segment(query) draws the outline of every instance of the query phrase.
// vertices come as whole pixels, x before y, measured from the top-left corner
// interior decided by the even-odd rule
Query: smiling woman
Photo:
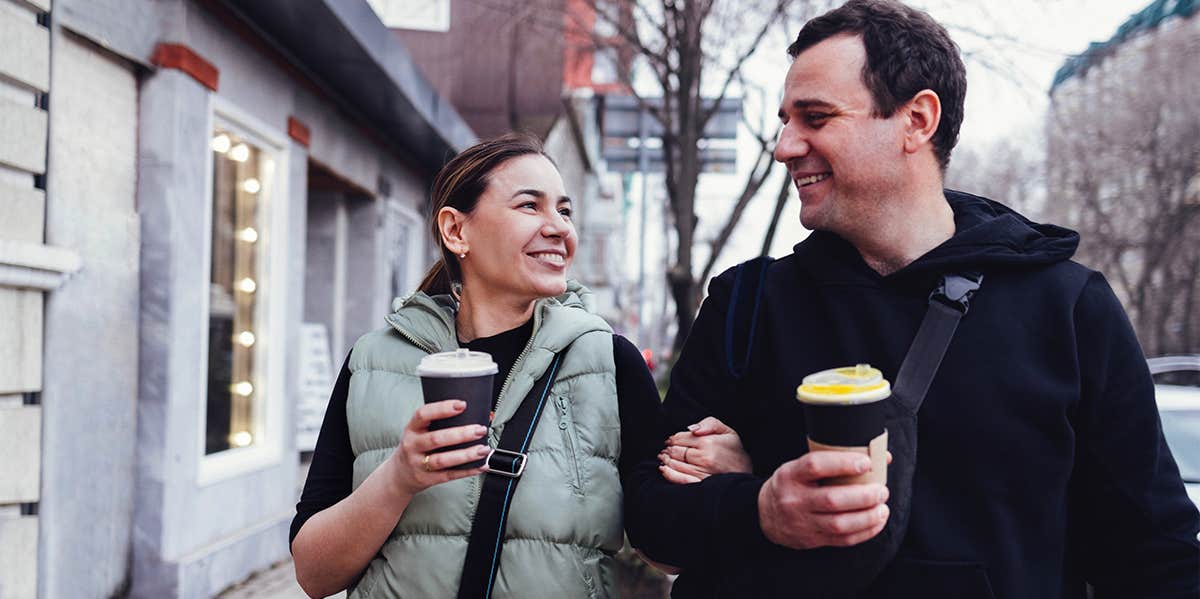
[[[657,389],[637,348],[588,309],[590,291],[566,277],[578,246],[571,204],[559,172],[535,139],[511,134],[469,147],[443,167],[432,184],[432,235],[442,254],[416,292],[397,302],[387,320],[389,327],[362,337],[355,345],[335,384],[291,533],[298,582],[312,596],[325,596],[351,586],[350,597],[368,596],[465,597],[607,597],[618,594],[615,554],[622,546],[622,482],[639,463],[653,462],[666,434],[660,422]],[[490,398],[462,398],[491,403],[477,412],[493,411],[491,426],[471,425],[430,429],[431,422],[465,413],[465,400],[424,402],[417,366],[429,354],[461,349],[488,354],[498,369]],[[463,467],[491,459],[496,453],[519,456],[494,468]],[[506,452],[511,429],[526,439],[521,453]],[[466,448],[440,451],[462,443]]]
[[[530,298],[558,296],[566,291],[566,272],[574,256],[578,237],[571,219],[571,203],[556,167],[536,144],[515,136],[505,143],[497,143],[493,151],[474,156],[463,153],[461,166],[478,166],[462,174],[463,180],[439,179],[434,185],[434,235],[443,242],[442,260],[436,265],[420,288],[425,292],[460,291],[466,299],[478,289],[487,289],[489,302],[507,304],[526,302]],[[459,330],[460,337],[470,339],[492,333]],[[449,288],[443,287],[442,273],[453,279]],[[464,310],[481,303],[463,300]],[[482,193],[468,193],[482,187]]]

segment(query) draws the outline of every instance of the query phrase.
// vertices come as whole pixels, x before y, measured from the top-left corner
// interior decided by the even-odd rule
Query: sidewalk
[[[293,564],[291,559],[277,564],[268,570],[255,574],[246,580],[218,595],[218,599],[307,599],[307,595],[302,590],[296,582]],[[331,597],[342,599],[346,597],[346,593],[342,592]]]
[[[217,599],[309,599],[295,580],[294,564],[290,558],[275,564],[266,570],[258,572],[217,595]],[[299,464],[297,481],[302,486],[307,477],[310,459],[302,459]],[[347,593],[343,592],[332,596],[337,599],[344,599]],[[297,488],[297,499],[301,491]]]

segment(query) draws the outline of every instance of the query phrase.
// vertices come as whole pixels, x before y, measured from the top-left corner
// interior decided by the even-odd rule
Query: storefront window
[[[388,286],[390,293],[389,299],[406,296],[412,293],[419,282],[416,278],[423,274],[421,270],[421,239],[418,235],[421,223],[418,215],[411,210],[390,202],[387,216],[390,239],[387,244],[390,280]]]
[[[213,155],[211,265],[209,313],[205,454],[255,445],[262,429],[263,358],[259,336],[263,329],[263,271],[266,265],[264,246],[264,208],[273,168],[272,158],[257,146],[235,132],[219,127],[214,130],[211,145]]]

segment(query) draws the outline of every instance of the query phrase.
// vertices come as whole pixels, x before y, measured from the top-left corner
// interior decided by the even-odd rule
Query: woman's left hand
[[[687,431],[676,433],[667,439],[665,448],[659,455],[660,471],[665,479],[673,483],[684,484],[699,482],[710,475],[724,473],[752,473],[752,462],[742,445],[739,434],[715,417],[707,417],[699,422],[688,427]]]

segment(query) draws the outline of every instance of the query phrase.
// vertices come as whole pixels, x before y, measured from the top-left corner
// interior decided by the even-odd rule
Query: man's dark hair
[[[930,89],[939,97],[942,109],[940,123],[932,139],[935,155],[943,172],[948,165],[952,149],[956,145],[963,116],[964,99],[966,91],[966,73],[958,48],[945,29],[926,13],[893,0],[851,0],[842,6],[807,22],[788,49],[788,53],[793,59],[809,48],[833,36],[847,34],[861,36],[866,52],[866,62],[862,74],[863,83],[873,97],[875,116],[886,118],[892,116],[901,105],[910,100],[921,90]]]

